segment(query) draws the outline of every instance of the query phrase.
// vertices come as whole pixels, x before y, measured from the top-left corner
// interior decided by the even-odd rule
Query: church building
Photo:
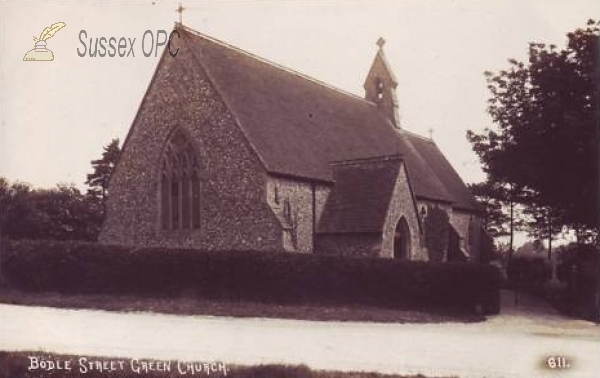
[[[480,210],[466,186],[431,138],[416,135],[401,127],[395,91],[398,83],[384,55],[382,40],[364,84],[364,98],[348,93],[178,24],[179,40],[175,34],[172,43],[181,50],[174,58],[165,49],[124,143],[120,160],[110,179],[106,218],[100,237],[100,243],[136,246],[155,246],[230,251],[280,251],[438,261],[478,261],[481,232]],[[447,223],[431,222],[433,215]]]

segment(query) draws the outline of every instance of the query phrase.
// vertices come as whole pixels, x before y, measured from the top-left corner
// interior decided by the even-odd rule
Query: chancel
[[[125,141],[120,160],[111,178],[106,218],[100,238],[101,243],[128,245],[180,247],[208,250],[249,250],[331,254],[436,261],[478,261],[479,245],[482,236],[480,212],[474,199],[457,173],[432,140],[406,130],[401,122],[396,89],[399,84],[384,53],[385,39],[379,39],[374,60],[364,82],[364,98],[335,88],[300,73],[273,63],[177,23],[181,51],[175,60],[163,54]],[[433,219],[443,213],[449,227],[436,231]],[[441,250],[433,251],[427,241],[437,237],[446,239]]]

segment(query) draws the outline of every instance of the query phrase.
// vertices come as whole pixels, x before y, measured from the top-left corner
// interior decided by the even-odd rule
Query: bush
[[[348,257],[248,251],[244,252],[209,252],[193,250],[158,248],[135,248],[71,242],[9,241],[2,250],[1,274],[3,287],[33,292],[46,292],[51,291],[68,294],[129,294],[154,297],[165,297],[186,294],[206,298],[255,301],[286,304],[361,305],[394,308],[453,308],[472,311],[478,306],[491,313],[499,312],[499,272],[495,267],[472,264],[399,261],[377,258],[352,258]]]
[[[427,215],[424,220],[425,238],[425,245],[428,251],[430,260],[436,262],[440,262],[443,260],[445,252],[448,248],[448,244],[450,228],[449,217],[447,212],[437,206],[427,206]]]
[[[92,196],[83,194],[75,187],[71,185],[60,185],[52,189],[34,189],[29,184],[17,182],[11,184],[4,178],[0,176],[0,232],[2,236],[14,239],[84,240],[91,241],[96,241],[103,221],[103,211],[101,199]]]
[[[531,293],[542,293],[545,284],[551,276],[551,267],[546,262],[544,258],[528,258],[513,256],[510,260],[507,267],[507,275],[511,286]]]
[[[564,248],[558,249],[554,253],[559,254],[560,258],[557,267],[557,277],[562,284],[556,288],[547,286],[551,277],[551,266],[545,258],[531,258],[513,257],[508,265],[507,272],[511,286],[533,294],[546,297],[552,305],[565,314],[575,317],[600,322],[600,309],[597,302],[598,288],[600,278],[598,252],[594,245],[579,245],[573,244]]]
[[[559,302],[555,304],[560,310],[572,316],[589,320],[600,322],[600,309],[597,302],[598,288],[600,276],[599,265],[599,255],[595,245],[571,245],[563,251],[562,264],[558,265],[557,272],[558,278],[562,281],[567,283],[567,287]]]

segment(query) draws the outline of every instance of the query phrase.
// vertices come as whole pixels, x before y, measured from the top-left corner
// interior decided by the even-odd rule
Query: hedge
[[[393,260],[377,258],[355,258],[279,252],[235,251],[210,252],[195,250],[156,248],[136,248],[76,242],[36,241],[8,241],[1,247],[0,274],[2,287],[32,292],[56,292],[68,294],[104,294],[167,297],[190,295],[206,298],[255,301],[285,304],[364,305],[391,308],[453,308],[472,311],[480,305],[486,313],[499,313],[499,272],[493,266],[459,263],[435,263]]]

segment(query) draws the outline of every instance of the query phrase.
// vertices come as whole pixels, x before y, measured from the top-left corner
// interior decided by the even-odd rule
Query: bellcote
[[[377,42],[378,50],[363,86],[365,90],[365,99],[376,104],[380,112],[393,123],[396,128],[401,128],[398,107],[399,109],[396,93],[397,81],[387,61],[383,49],[385,41],[382,37]]]

